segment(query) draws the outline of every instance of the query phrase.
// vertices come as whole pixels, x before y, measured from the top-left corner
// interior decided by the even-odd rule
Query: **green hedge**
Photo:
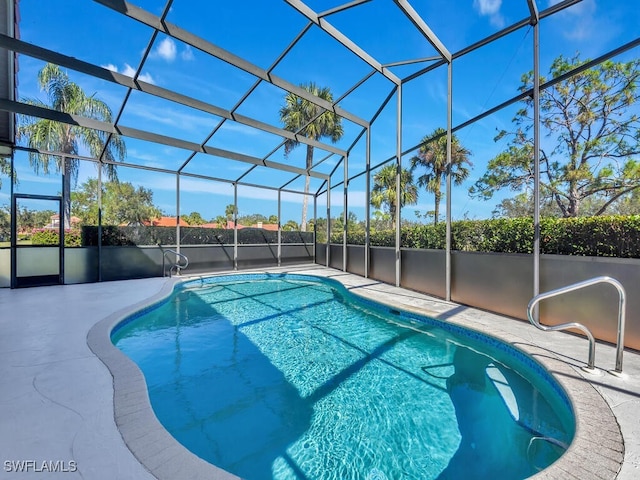
[[[631,216],[583,217],[565,219],[546,218],[541,227],[541,241],[544,253],[591,256],[602,256],[626,258],[640,258],[640,214]]]
[[[125,246],[148,245],[155,245],[159,243],[165,245],[176,244],[176,229],[168,227],[157,227],[135,226],[128,227],[112,226],[102,226],[102,246]],[[98,246],[98,226],[82,226],[82,246]]]
[[[57,230],[43,229],[34,232],[31,237],[31,241],[32,245],[59,245],[59,234]],[[81,234],[79,230],[66,230],[64,235],[65,247],[78,247],[82,245],[81,238]]]
[[[566,218],[545,218],[541,220],[541,253],[552,254],[630,258],[640,258],[640,215]],[[468,220],[452,222],[452,249],[462,251],[498,252],[509,253],[533,253],[533,221],[529,218],[512,219]],[[129,227],[103,226],[102,231],[102,245],[107,246],[148,245],[176,245],[176,227]],[[445,249],[446,224],[440,223],[436,225],[424,225],[406,226],[401,229],[401,244],[403,248]],[[214,229],[198,227],[181,227],[181,245],[197,245],[234,244],[234,231],[230,229]],[[238,229],[238,244],[277,244],[277,232],[254,228]],[[76,230],[65,231],[65,243],[66,247],[79,246],[97,246],[98,226],[83,227],[81,233]],[[395,230],[371,231],[370,245],[375,246],[395,246]],[[32,244],[37,245],[58,245],[57,232],[52,230],[39,230],[32,235]],[[313,232],[282,232],[282,243],[313,243]],[[348,244],[363,245],[366,238],[362,231],[348,234]],[[342,233],[332,235],[332,243],[342,243],[342,236]]]
[[[640,214],[631,216],[611,216],[564,218],[543,218],[540,223],[541,253],[588,256],[601,256],[627,258],[640,258]],[[514,253],[533,253],[534,226],[531,218],[517,218],[513,219],[467,220],[452,222],[452,249],[462,251]],[[401,244],[403,248],[445,249],[446,224],[440,223],[436,225],[422,225],[401,227]],[[382,231],[371,232],[371,246],[395,246],[395,230]],[[358,245],[364,244],[364,233],[359,233],[348,236],[347,243]],[[332,243],[342,243],[342,233],[331,237]]]
[[[303,243],[312,245],[314,242],[314,232],[290,231],[281,231],[281,243],[286,244]]]
[[[176,245],[176,227],[168,227],[130,226],[125,227],[117,226],[102,226],[102,246],[131,246]],[[234,241],[234,229],[216,229],[200,227],[180,227],[180,245],[232,245]],[[277,243],[277,232],[254,228],[244,228],[238,230],[238,244],[272,244]],[[313,243],[313,232],[282,232],[282,243]],[[82,230],[82,245],[89,246],[98,246],[98,226],[84,226]]]

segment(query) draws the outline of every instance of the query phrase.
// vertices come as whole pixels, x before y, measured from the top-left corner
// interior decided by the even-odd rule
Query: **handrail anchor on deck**
[[[527,316],[531,324],[537,328],[544,331],[559,331],[573,328],[578,329],[585,333],[589,341],[589,348],[588,365],[586,370],[592,373],[595,372],[595,340],[590,330],[582,324],[577,322],[570,322],[552,326],[547,326],[540,324],[538,320],[534,318],[533,311],[535,307],[541,300],[567,293],[593,285],[603,283],[607,283],[612,285],[617,289],[619,296],[618,327],[617,334],[616,359],[615,370],[609,372],[613,374],[621,377],[622,371],[624,343],[626,292],[622,284],[617,280],[608,276],[600,276],[536,295],[529,303],[527,309]]]
[[[159,243],[158,246],[163,253],[162,270],[162,277],[166,276],[166,270],[167,254],[173,254],[175,259],[173,262],[168,262],[171,266],[169,269],[169,277],[171,277],[174,270],[178,273],[183,269],[187,268],[189,264],[189,261],[187,256],[174,250],[168,249],[164,249]],[[181,263],[182,260],[185,263]]]

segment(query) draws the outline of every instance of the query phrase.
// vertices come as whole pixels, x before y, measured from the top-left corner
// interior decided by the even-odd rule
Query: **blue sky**
[[[27,41],[133,77],[153,30],[88,0],[46,1],[20,0],[20,37]],[[283,1],[239,1],[175,0],[166,20],[267,70],[308,21]],[[521,75],[532,68],[533,32],[528,26],[453,62],[453,125],[457,125],[517,94]],[[555,56],[580,54],[582,58],[593,58],[637,37],[640,31],[640,14],[635,1],[587,0],[541,22],[541,71],[544,75]],[[255,82],[253,76],[160,33],[155,40],[139,79],[230,110]],[[354,41],[382,64],[435,56],[435,49],[416,31],[390,0],[377,0],[326,18],[331,24]],[[450,52],[454,52],[528,16],[527,0],[412,0],[412,4]],[[294,84],[310,81],[329,87],[337,99],[372,69],[314,25],[272,73]],[[119,124],[198,143],[203,141],[220,120],[215,116],[133,91]],[[468,197],[468,187],[484,173],[487,162],[505,146],[493,142],[497,130],[508,127],[518,106],[512,106],[458,132],[458,138],[472,153],[473,168],[468,182],[454,189],[452,217],[489,218],[497,200],[514,194],[507,191],[490,203]],[[441,67],[404,85],[402,150],[417,145],[423,136],[446,124],[446,67]],[[199,211],[207,219],[221,214],[234,197],[230,185],[186,178],[181,181],[181,213]],[[278,146],[281,138],[228,121],[207,144],[261,158]],[[126,138],[128,163],[176,170],[189,156],[189,152]],[[153,190],[155,202],[169,214],[176,214],[175,176],[120,167],[119,178]],[[339,104],[344,109],[369,121],[393,86],[378,73]],[[236,112],[280,127],[278,112],[283,103],[284,91],[263,81]],[[372,126],[372,166],[393,156],[396,150],[396,103],[395,96]],[[234,179],[246,172],[250,165],[199,154],[186,167],[185,172]],[[126,88],[69,70],[71,79],[109,104],[116,114],[126,94]],[[277,193],[271,190],[240,188],[239,213],[277,214]],[[58,176],[35,177],[22,154],[17,154],[21,192],[59,192]],[[19,59],[19,96],[44,98],[34,81],[43,62],[21,55]],[[294,177],[290,174],[258,167],[243,177],[246,182],[279,187]],[[349,208],[362,218],[364,213],[364,176],[350,183]],[[300,219],[301,195],[283,194],[283,220]],[[304,166],[305,147],[301,145],[286,158],[282,148],[268,158],[273,161]],[[405,208],[403,217],[415,221],[414,211],[433,210],[433,196],[421,190],[418,204]],[[349,176],[364,169],[364,139],[351,152]],[[361,129],[349,121],[343,122],[345,136],[336,146],[347,149]],[[135,0],[131,3],[159,16],[166,2],[155,0]],[[307,6],[322,12],[345,2],[334,0],[306,0]],[[430,64],[426,62],[390,68],[393,73],[402,78]],[[342,211],[342,187],[332,192],[332,216]],[[83,163],[79,180],[97,176],[94,165]],[[329,173],[338,160],[333,156],[318,171]],[[8,185],[5,181],[0,192],[0,203],[7,201]],[[617,58],[622,61],[638,55],[637,48]],[[540,11],[558,0],[538,0]],[[325,195],[318,205],[319,216],[325,216]],[[311,191],[317,191],[322,181],[312,178]],[[341,166],[331,183],[343,181]],[[289,186],[302,190],[302,177]],[[326,156],[326,152],[316,151],[316,161]]]

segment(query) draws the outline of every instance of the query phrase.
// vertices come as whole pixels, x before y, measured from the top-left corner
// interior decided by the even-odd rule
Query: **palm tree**
[[[325,110],[315,104],[292,93],[288,93],[285,98],[285,105],[280,110],[280,118],[284,125],[284,129],[295,132],[317,141],[324,137],[329,137],[333,143],[339,141],[343,134],[341,119],[336,113]],[[302,84],[301,88],[319,98],[332,103],[334,98],[328,87],[319,88],[314,82],[307,84]],[[308,174],[305,179],[305,184],[302,209],[301,231],[306,231],[307,223],[307,210],[310,178]],[[307,144],[306,159],[306,166],[307,172],[312,166],[314,147]],[[285,155],[289,154],[300,143],[296,140],[287,139],[285,143]]]
[[[395,225],[397,213],[396,202],[396,177],[397,171],[396,164],[391,163],[385,166],[373,175],[374,185],[371,193],[370,204],[376,208],[380,208],[384,204],[386,206],[392,222]],[[401,202],[400,206],[416,204],[418,197],[417,186],[414,184],[413,175],[409,169],[401,169],[400,182],[401,193],[400,198]]]
[[[448,171],[447,162],[447,141],[446,130],[442,128],[436,128],[433,133],[424,137],[418,155],[411,158],[411,172],[420,167],[425,169],[425,173],[418,177],[417,181],[418,187],[423,187],[429,192],[433,192],[435,199],[434,224],[438,224],[440,202],[442,197],[441,186]],[[461,184],[469,175],[469,170],[464,164],[471,165],[469,159],[470,151],[462,146],[456,136],[452,134],[451,147],[451,173],[453,182],[457,185]]]
[[[20,116],[20,124],[18,128],[18,138],[26,138],[27,147],[66,154],[71,156],[56,156],[32,152],[28,153],[30,164],[36,173],[42,172],[48,174],[52,167],[58,172],[63,171],[63,214],[66,228],[70,227],[71,202],[70,198],[71,182],[77,180],[79,161],[72,156],[79,154],[80,145],[87,149],[92,157],[98,158],[103,155],[107,175],[110,180],[117,181],[116,168],[112,162],[123,160],[126,154],[126,147],[120,136],[113,134],[108,142],[108,133],[75,125],[64,124],[51,120]],[[24,99],[25,103],[45,108],[95,119],[111,123],[112,113],[107,104],[91,95],[87,96],[80,86],[69,80],[67,73],[61,70],[58,65],[48,64],[39,71],[38,80],[40,87],[48,96],[49,104],[36,99]]]
[[[212,223],[216,223],[218,225],[217,229],[218,228],[226,229],[228,224],[227,221],[227,217],[222,215],[218,215],[218,216],[213,219],[212,218]]]
[[[228,222],[234,220],[234,217],[237,212],[235,204],[229,204],[225,207],[225,211],[226,221]],[[225,227],[226,229],[226,224]]]

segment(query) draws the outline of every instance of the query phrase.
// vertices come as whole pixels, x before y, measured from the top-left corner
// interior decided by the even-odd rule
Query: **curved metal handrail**
[[[625,314],[626,292],[622,284],[617,280],[611,277],[605,276],[600,276],[536,295],[529,303],[527,309],[527,316],[531,324],[537,328],[544,331],[558,331],[573,328],[579,329],[585,333],[589,340],[589,351],[588,368],[593,370],[595,362],[595,340],[592,334],[588,328],[580,323],[576,322],[570,322],[552,326],[545,326],[540,324],[533,316],[533,310],[538,303],[544,299],[556,296],[600,283],[608,283],[614,286],[617,290],[619,294],[618,328],[617,335],[616,360],[615,373],[622,374],[622,366],[624,346]]]
[[[174,250],[168,249],[162,249],[163,253],[163,267],[162,265],[163,277],[165,274],[165,266],[167,258],[167,254],[171,254],[175,255],[175,261],[171,265],[169,272],[169,277],[171,277],[173,272],[174,268],[178,271],[188,267],[189,263],[187,256]],[[184,264],[180,264],[180,260],[184,260]]]

